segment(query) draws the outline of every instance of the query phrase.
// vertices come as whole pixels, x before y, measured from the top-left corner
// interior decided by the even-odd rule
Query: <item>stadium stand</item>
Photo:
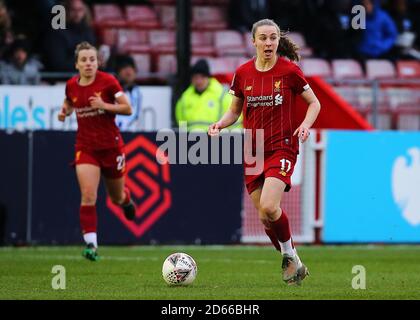
[[[305,37],[301,33],[297,32],[290,32],[286,34],[290,39],[298,45],[300,49],[300,55],[303,57],[308,57],[312,56],[313,52],[312,48],[308,47],[306,43]]]
[[[139,53],[141,52],[146,53],[150,53],[151,49],[151,46],[148,40],[149,36],[148,32],[144,30],[134,29],[127,29],[118,29],[117,36],[117,51],[120,53]]]
[[[119,37],[119,35],[118,34],[120,29],[111,27],[106,27],[101,29],[100,29],[97,31],[101,40],[102,40],[102,43],[108,45],[112,47],[115,47],[117,44]]]
[[[155,6],[157,13],[162,28],[169,29],[174,29],[176,25],[176,10],[174,6],[165,5]]]
[[[138,75],[141,79],[143,77],[147,78],[147,75],[150,74],[151,70],[152,70],[151,65],[151,58],[149,54],[146,54],[136,53],[131,55],[133,58],[136,64]]]
[[[213,44],[214,40],[213,39],[214,37],[212,32],[204,31],[193,31],[191,35],[191,45],[192,53],[193,55],[212,56],[216,54],[216,49]]]
[[[101,28],[106,27],[126,27],[127,23],[122,10],[118,5],[114,4],[96,4],[93,6],[94,20],[95,25]]]
[[[176,2],[176,0],[150,0],[150,2],[154,5],[170,5],[174,6]]]
[[[368,79],[376,79],[391,78],[395,78],[396,76],[396,71],[394,66],[391,61],[387,60],[367,60],[366,63],[366,75]]]
[[[242,56],[246,55],[246,48],[243,41],[243,37],[238,31],[230,30],[224,30],[222,31],[215,31],[214,36],[214,43],[216,51],[218,56],[230,56],[228,55]]]
[[[192,21],[191,25],[194,30],[216,30],[227,29],[227,19],[225,14],[226,12],[223,7],[213,6],[193,6],[192,11]]]
[[[420,62],[418,61],[398,61],[396,65],[397,69],[397,73],[399,78],[420,78]]]
[[[305,59],[301,62],[301,66],[302,70],[306,76],[316,76],[329,77],[332,75],[332,71],[330,65],[327,60],[322,59],[312,58],[309,58]]]
[[[125,7],[125,15],[127,19],[127,22],[130,27],[142,28],[153,29],[160,28],[160,24],[157,13],[153,8],[149,6],[139,5],[129,5]]]
[[[370,60],[364,61],[353,58],[338,58],[326,59],[318,54],[314,41],[305,30],[299,29],[286,32],[287,36],[299,46],[302,59],[299,64],[306,76],[319,76],[329,80],[337,92],[357,110],[365,118],[372,122],[377,109],[377,127],[387,129],[420,129],[419,110],[420,62],[416,60]],[[139,80],[146,84],[156,78],[166,84],[170,76],[176,74],[176,0],[151,0],[141,4],[95,3],[91,4],[94,26],[100,43],[109,46],[113,53],[131,54],[137,64]],[[191,62],[196,61],[198,57],[205,57],[209,62],[213,73],[230,75],[225,79],[230,78],[238,65],[255,55],[255,49],[250,31],[242,32],[231,29],[228,13],[229,0],[192,0],[191,17]]]
[[[175,53],[176,49],[176,44],[175,31],[169,30],[165,30],[161,29],[159,30],[151,30],[149,33],[149,41],[151,48],[152,52],[157,53]]]
[[[362,68],[359,63],[355,60],[347,59],[338,59],[332,61],[332,69],[333,77],[338,79],[351,78],[359,79],[364,78],[364,76]]]
[[[250,32],[245,32],[243,35],[243,41],[244,41],[247,52],[247,56],[251,57],[255,55],[255,48],[252,42],[252,33]]]

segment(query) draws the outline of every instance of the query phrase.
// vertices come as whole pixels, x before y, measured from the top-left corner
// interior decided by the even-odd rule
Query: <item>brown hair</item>
[[[92,15],[89,6],[82,1],[83,6],[85,10],[85,14],[82,20],[82,23],[89,27],[93,26],[92,25]],[[67,21],[69,19],[69,15],[71,4],[74,0],[66,0],[62,2],[63,7],[64,6],[66,14],[66,19]]]
[[[254,41],[256,33],[258,27],[263,26],[273,26],[276,28],[279,38],[278,52],[282,56],[284,56],[293,61],[300,61],[300,55],[298,54],[299,46],[294,43],[288,36],[287,38],[287,33],[280,30],[280,28],[273,20],[269,19],[263,19],[254,23],[251,30],[253,39]]]
[[[86,41],[84,41],[80,43],[76,46],[75,53],[75,61],[77,64],[79,54],[81,50],[88,50],[92,49],[96,51],[97,56],[98,58],[98,53],[96,47],[95,47],[88,42]]]
[[[6,31],[10,30],[11,24],[11,20],[10,15],[8,11],[8,9],[4,1],[2,0],[0,0],[0,8],[1,10],[5,10],[5,14],[2,16],[0,16],[0,28],[2,29],[0,32],[3,33]],[[3,37],[3,34],[2,35]]]

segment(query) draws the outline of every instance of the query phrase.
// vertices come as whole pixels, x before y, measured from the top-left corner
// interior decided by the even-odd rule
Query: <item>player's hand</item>
[[[99,97],[97,96],[92,96],[90,97],[89,98],[90,106],[95,109],[104,109],[105,105],[104,101]]]
[[[295,131],[293,135],[294,136],[297,134],[299,138],[301,143],[304,143],[308,138],[310,134],[309,127],[303,124],[301,124]]]
[[[216,122],[216,123],[211,124],[209,127],[208,131],[208,135],[213,136],[218,136],[220,132],[220,127],[219,123]]]
[[[67,114],[64,109],[61,109],[58,115],[58,119],[60,122],[64,122],[66,117],[67,117]]]

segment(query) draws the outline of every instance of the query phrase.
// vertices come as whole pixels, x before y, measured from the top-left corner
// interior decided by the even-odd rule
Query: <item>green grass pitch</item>
[[[307,299],[420,299],[420,246],[300,246],[298,250],[303,261],[308,267],[311,274],[300,287],[285,285],[281,279],[281,259],[279,254],[270,247],[260,246],[154,246],[112,247],[102,246],[100,250],[101,260],[97,262],[90,262],[81,257],[82,247],[58,247],[0,248],[0,299],[161,299],[165,300],[180,299]],[[164,259],[172,252],[184,252],[189,254],[196,260],[198,267],[198,276],[192,285],[184,287],[168,287],[161,277],[161,270]],[[66,271],[66,290],[53,290],[51,285],[54,275],[52,269],[54,265],[63,265]],[[352,289],[352,280],[356,275],[351,272],[354,265],[363,265],[366,271],[366,289]]]

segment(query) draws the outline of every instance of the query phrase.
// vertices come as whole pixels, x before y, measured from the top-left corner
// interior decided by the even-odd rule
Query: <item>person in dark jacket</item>
[[[323,58],[332,59],[351,59],[357,56],[356,48],[360,42],[362,34],[361,30],[354,29],[351,24],[353,16],[351,12],[352,2],[351,0],[326,0],[324,3],[322,8],[320,8],[316,23],[313,24],[312,33],[315,40],[312,45],[315,50],[317,55]]]
[[[417,18],[416,14],[410,9],[406,0],[395,0],[390,3],[389,8],[389,12],[395,23],[398,31],[398,35],[393,52],[399,59],[420,59],[420,53],[419,48],[414,41],[418,40],[419,34],[420,25]]]
[[[8,8],[5,3],[4,0],[0,0],[0,59],[3,59],[10,46],[14,39],[14,33],[12,29],[12,22],[10,14]]]
[[[74,49],[78,43],[85,41],[95,45],[96,43],[94,32],[91,26],[91,18],[89,10],[86,4],[81,0],[67,0],[64,4],[67,16],[66,19],[66,29],[59,29],[57,30],[51,29],[49,33],[45,36],[44,49],[45,64],[48,71],[61,71],[74,72]]]
[[[363,0],[362,4],[366,9],[366,28],[363,33],[362,39],[358,47],[358,51],[361,58],[370,59],[391,58],[389,54],[397,39],[397,29],[395,24],[391,17],[385,11],[381,9],[379,0]]]
[[[229,12],[228,16],[230,17],[230,27],[240,32],[250,32],[250,26],[256,21],[269,16],[270,11],[269,6],[268,0],[231,0],[228,10]]]
[[[36,85],[40,83],[41,78],[40,71],[42,68],[42,64],[36,58],[31,56],[31,52],[29,43],[25,38],[15,40],[11,46],[9,59],[6,61],[0,61],[0,84],[21,85]]]

